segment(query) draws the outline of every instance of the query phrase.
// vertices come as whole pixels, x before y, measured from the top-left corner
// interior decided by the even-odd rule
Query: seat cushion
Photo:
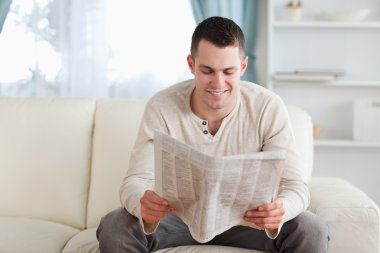
[[[262,251],[250,250],[245,249],[241,249],[233,247],[213,246],[203,245],[201,246],[184,246],[156,251],[155,253],[263,253]]]
[[[79,233],[70,240],[67,244],[62,253],[99,253],[98,242],[96,238],[96,228],[92,228]],[[260,251],[241,249],[231,247],[211,246],[205,246],[185,246],[160,250],[154,253],[263,253]]]
[[[0,252],[9,253],[60,253],[65,244],[76,234],[80,231],[65,225],[39,220],[22,218],[0,217]]]
[[[96,228],[92,228],[80,232],[73,237],[66,245],[62,252],[63,253],[99,253],[99,246],[98,242],[96,238]]]

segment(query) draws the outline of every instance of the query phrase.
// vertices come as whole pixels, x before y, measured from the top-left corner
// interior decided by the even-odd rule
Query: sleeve
[[[294,218],[302,212],[306,210],[310,202],[310,195],[307,184],[307,182],[303,179],[306,178],[303,174],[307,172],[302,168],[296,146],[295,138],[293,133],[289,116],[285,105],[278,95],[275,98],[268,102],[263,114],[261,129],[259,130],[263,137],[263,151],[276,150],[286,150],[286,156],[285,167],[281,178],[278,197],[282,199],[285,212],[285,214],[282,222],[278,230],[266,230],[267,235],[272,239],[276,238],[281,229],[282,225],[286,222]]]
[[[158,223],[150,227],[146,226],[143,221],[141,215],[141,210],[140,199],[146,190],[153,190],[155,177],[154,174],[154,147],[153,138],[154,130],[158,130],[163,132],[167,132],[166,124],[159,109],[160,107],[158,103],[154,100],[150,100],[147,104],[144,112],[137,138],[130,157],[129,167],[120,187],[120,199],[122,206],[126,208],[130,213],[138,218],[142,226],[145,233],[149,234],[154,232],[158,225]]]

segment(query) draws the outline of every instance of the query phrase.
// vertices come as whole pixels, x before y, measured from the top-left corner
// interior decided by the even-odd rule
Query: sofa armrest
[[[380,238],[380,218],[379,207],[363,192],[348,182],[340,178],[326,177],[313,177],[309,184],[311,199],[309,210],[323,218],[328,224],[330,231],[330,238],[329,253],[355,253],[359,252],[376,253],[380,252],[379,244]]]

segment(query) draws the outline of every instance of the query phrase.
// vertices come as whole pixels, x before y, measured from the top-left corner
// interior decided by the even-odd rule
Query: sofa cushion
[[[331,177],[313,177],[309,185],[311,196],[311,202],[309,210],[321,217],[329,224],[330,238],[329,252],[343,252],[347,253],[366,252],[380,252],[380,246],[379,244],[380,234],[379,230],[380,226],[380,214],[378,206],[362,191],[344,179]]]
[[[20,253],[59,253],[70,238],[71,238],[80,231],[68,226],[46,221],[23,218],[0,217],[0,252],[13,253],[11,252]]]
[[[98,225],[101,217],[110,211],[120,206],[119,193],[119,188],[128,168],[130,154],[136,138],[140,122],[145,106],[145,102],[141,100],[109,99],[102,99],[97,101],[97,106],[95,118],[95,125],[93,141],[93,152],[91,178],[88,209],[87,223],[87,227],[94,227]]]
[[[170,248],[157,251],[154,253],[263,253],[262,251],[243,249],[233,247],[217,246],[202,245],[200,246],[183,246],[174,248]]]
[[[67,244],[62,253],[99,253],[98,244],[96,237],[96,228],[92,228],[79,233],[70,240]],[[154,253],[264,253],[260,251],[241,249],[230,247],[212,246],[208,246],[203,245],[199,246],[185,246],[160,250]]]
[[[99,253],[99,246],[98,242],[96,238],[96,228],[90,228],[92,229],[87,229],[75,235],[66,245],[62,252],[63,253]]]
[[[95,108],[95,101],[91,99],[73,98],[13,98],[0,97],[0,215],[21,217],[38,218],[70,225],[82,229],[85,225],[86,209],[88,194],[93,117]]]

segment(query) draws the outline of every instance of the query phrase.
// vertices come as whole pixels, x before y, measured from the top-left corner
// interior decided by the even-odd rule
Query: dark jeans
[[[97,231],[97,236],[101,253],[139,253],[152,252],[166,248],[185,245],[199,245],[199,243],[193,239],[186,225],[176,216],[172,214],[167,215],[160,223],[155,233],[149,235],[145,235],[137,218],[129,213],[122,207],[111,212],[103,217]],[[328,228],[326,223],[319,217],[309,212],[304,212],[292,220],[285,223],[282,228],[280,233],[275,240],[268,238],[264,231],[242,226],[235,226],[217,236],[205,244],[212,245],[221,245],[272,252],[291,253],[322,253],[327,252],[328,246]]]

